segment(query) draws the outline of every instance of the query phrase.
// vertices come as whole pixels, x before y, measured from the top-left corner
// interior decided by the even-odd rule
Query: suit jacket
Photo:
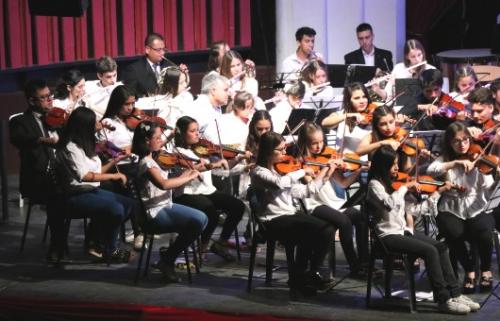
[[[50,159],[53,159],[53,150],[46,145],[38,143],[38,139],[45,136],[38,124],[32,112],[28,110],[22,114],[13,118],[9,122],[10,141],[19,151],[21,164],[20,169],[20,190],[22,195],[37,200],[44,199],[49,190],[47,185],[49,181],[47,175],[47,171]]]
[[[156,76],[147,59],[145,55],[137,61],[128,66],[125,70],[123,74],[123,83],[134,89],[139,97],[142,97],[157,93],[159,89],[157,82]],[[163,68],[170,66],[170,64],[164,60],[160,63],[160,67]]]
[[[393,68],[392,54],[389,50],[380,49],[375,47],[375,66],[384,71],[390,72]],[[353,51],[349,53],[344,56],[345,64],[365,64],[364,57],[361,48],[360,49]],[[387,64],[384,61],[384,57]],[[386,68],[389,67],[389,70]]]

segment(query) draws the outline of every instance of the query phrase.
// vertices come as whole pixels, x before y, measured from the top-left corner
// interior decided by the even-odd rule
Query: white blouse
[[[111,118],[106,118],[102,121],[106,124],[108,124],[115,128],[115,130],[110,130],[106,128],[103,129],[105,133],[105,137],[111,142],[118,147],[123,149],[124,148],[132,145],[133,136],[134,132],[130,130],[122,120],[117,116]]]
[[[394,96],[395,84],[395,79],[409,79],[413,77],[413,74],[409,71],[407,70],[408,66],[405,66],[404,62],[400,62],[402,63],[397,63],[394,67],[391,73],[391,76],[384,89],[387,95],[387,99],[385,100],[389,100]],[[432,69],[436,69],[437,68],[429,64],[425,64],[424,70]]]
[[[82,182],[83,178],[86,174],[90,172],[95,173],[101,173],[102,166],[100,158],[97,156],[90,158],[87,157],[84,151],[73,142],[69,142],[66,148],[67,148],[72,162],[71,166],[74,171],[77,175],[77,179],[73,179],[70,184],[74,186],[87,185],[91,185],[96,187],[100,187],[100,182]]]
[[[156,168],[160,171],[162,179],[168,179],[168,172],[162,170],[158,164],[153,159],[146,157],[139,162],[139,170],[138,172],[140,179],[138,183],[141,194],[141,198],[151,218],[155,218],[160,210],[164,208],[172,208],[172,190],[164,190],[157,187],[147,176],[148,169]]]
[[[204,134],[204,137],[215,144],[219,144],[219,133],[222,144],[227,145],[237,145],[235,148],[242,150],[246,149],[245,148],[249,130],[248,123],[245,123],[242,119],[238,117],[232,112],[227,114],[223,114],[218,121],[218,127],[219,131],[217,131],[217,127],[214,122],[209,124]]]
[[[355,152],[363,138],[368,134],[371,133],[371,126],[366,126],[365,128],[355,125],[351,131],[348,126],[346,126],[345,120],[338,124],[336,134],[336,145],[338,149],[343,144],[344,152]],[[363,155],[360,160],[368,160],[368,155]]]
[[[286,123],[288,120],[291,113],[294,108],[290,104],[287,99],[282,101],[269,111],[272,120],[273,126],[275,132],[280,134],[284,131],[286,127]]]

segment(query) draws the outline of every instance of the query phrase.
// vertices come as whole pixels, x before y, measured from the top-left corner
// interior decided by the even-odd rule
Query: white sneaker
[[[454,299],[450,298],[446,302],[442,303],[439,303],[438,306],[439,311],[446,313],[452,314],[456,314],[461,315],[469,313],[472,310],[466,305],[458,302]]]
[[[142,234],[138,234],[134,239],[134,250],[137,251],[141,251],[143,245],[144,239],[144,235]],[[146,242],[146,250],[148,245]],[[147,243],[147,240],[146,241]]]
[[[460,295],[459,297],[453,298],[454,301],[460,303],[469,307],[471,311],[471,312],[475,312],[479,310],[481,306],[480,305],[480,304],[474,301],[468,297],[464,295]]]

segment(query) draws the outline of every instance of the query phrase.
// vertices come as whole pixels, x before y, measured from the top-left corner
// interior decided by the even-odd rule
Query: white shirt
[[[375,48],[374,46],[372,50],[370,53],[366,53],[362,48],[361,50],[364,58],[365,64],[365,65],[370,66],[375,66]]]
[[[394,95],[395,85],[395,79],[409,79],[413,77],[413,74],[409,71],[407,69],[408,67],[402,62],[395,65],[391,73],[391,76],[384,89],[387,94],[387,100],[391,99]],[[432,69],[436,69],[435,67],[429,64],[425,64],[425,66],[424,70]]]
[[[126,125],[119,117],[115,116],[114,118],[106,118],[102,121],[106,124],[109,124],[116,129],[112,131],[106,128],[103,129],[105,133],[105,138],[111,142],[118,147],[122,149],[128,146],[131,146],[134,132],[129,129]]]
[[[442,193],[442,198],[438,208],[440,212],[449,212],[463,220],[471,219],[478,215],[484,211],[495,186],[495,182],[492,175],[485,175],[480,173],[476,168],[466,173],[462,167],[454,167],[446,171],[444,169],[443,162],[443,158],[440,157],[428,166],[427,173],[436,177],[446,174],[447,178],[450,182],[466,188],[466,192],[461,192],[455,189],[450,190]]]
[[[335,183],[332,177],[329,182],[327,182],[319,189],[318,193],[312,195],[312,197],[304,199],[305,205],[308,211],[312,211],[318,206],[322,205],[326,205],[332,208],[337,210],[342,211],[341,208],[347,199],[338,197],[333,187]]]
[[[284,78],[286,80],[294,80],[299,78],[299,72],[302,70],[303,66],[310,60],[307,60],[303,61],[299,59],[296,52],[285,58],[282,63],[282,67],[281,72],[286,73],[287,73]],[[319,53],[315,53],[316,57],[319,59],[323,60],[323,56]]]
[[[309,84],[304,82],[306,85],[306,90],[305,95],[303,99],[303,103],[301,107],[304,108],[304,105],[310,105],[307,102],[313,101],[318,102],[323,100],[325,108],[331,108],[335,107],[334,101],[335,95],[333,87],[329,86],[322,87],[319,91],[313,92]],[[325,105],[328,104],[328,106]]]
[[[221,115],[218,121],[219,132],[222,144],[227,145],[237,145],[236,149],[244,150],[245,148],[249,130],[248,123],[246,123],[240,118],[235,115],[233,111],[230,113]],[[216,144],[219,144],[219,136],[217,131],[217,127],[214,122],[209,124],[204,134],[205,138]]]
[[[109,86],[103,87],[100,80],[94,80],[92,81],[85,81],[85,94],[83,98],[85,102],[85,106],[89,108],[95,112],[97,120],[101,120],[107,108],[108,103],[112,92],[116,87],[124,83],[118,82]]]
[[[96,187],[100,186],[100,182],[83,182],[82,180],[85,175],[90,172],[95,173],[101,173],[102,166],[100,158],[97,156],[90,158],[87,157],[84,151],[73,142],[69,142],[67,146],[68,151],[72,162],[71,166],[77,175],[77,179],[73,179],[70,184],[74,186],[85,185],[91,185]]]
[[[337,129],[336,135],[337,141],[336,145],[338,149],[343,144],[344,152],[355,152],[357,149],[361,141],[367,134],[371,133],[371,126],[366,126],[365,128],[355,125],[351,131],[348,126],[346,126],[345,120],[338,124]],[[368,160],[368,155],[363,155],[360,160]]]
[[[285,99],[277,104],[276,106],[269,111],[272,120],[273,126],[275,132],[280,134],[284,131],[286,127],[286,123],[288,120],[291,113],[294,108],[290,104],[287,99]]]
[[[259,190],[260,201],[264,209],[263,213],[259,213],[263,220],[267,221],[283,215],[293,215],[297,212],[293,202],[293,198],[303,198],[311,196],[318,193],[320,189],[324,184],[323,179],[316,179],[305,185],[297,181],[305,175],[304,171],[300,170],[281,176],[274,170],[270,170],[264,167],[258,166],[250,173],[251,179],[251,184]],[[312,210],[308,208],[308,211]]]
[[[255,78],[245,77],[243,82],[239,80],[232,84],[230,88],[234,91],[244,91],[248,92],[254,96],[258,96],[258,82]]]
[[[71,101],[68,96],[67,98],[63,99],[54,99],[53,102],[53,107],[56,107],[64,109],[67,113],[70,113],[75,109],[82,106],[83,104],[82,100],[79,100],[75,102]]]
[[[188,110],[186,110],[186,115],[191,117],[195,119],[198,123],[201,136],[203,137],[205,131],[209,124],[215,123],[215,119],[218,119],[222,114],[222,110],[220,106],[213,106],[210,101],[208,96],[201,93]]]
[[[160,171],[162,179],[168,179],[168,172],[162,170],[158,164],[153,159],[146,157],[140,160],[138,173],[140,178],[138,184],[142,200],[151,218],[155,218],[159,212],[164,208],[172,208],[172,190],[165,190],[158,188],[155,184],[151,182],[147,175],[148,170],[152,168],[156,168]]]

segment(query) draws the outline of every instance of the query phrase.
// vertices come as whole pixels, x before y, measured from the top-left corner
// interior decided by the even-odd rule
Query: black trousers
[[[295,260],[294,275],[299,277],[304,274],[307,269],[308,262],[310,262],[310,270],[315,272],[324,260],[329,248],[332,239],[333,227],[327,222],[312,215],[300,214],[295,214],[291,215],[283,215],[268,221],[264,222],[264,226],[269,234],[274,236],[277,240],[285,244],[297,245],[297,251]]]
[[[456,257],[466,272],[474,272],[474,263],[465,242],[469,242],[473,246],[477,247],[480,260],[480,267],[481,271],[488,271],[491,269],[492,243],[492,233],[494,226],[494,220],[491,214],[482,213],[470,219],[463,220],[448,212],[439,212],[436,218],[439,233],[444,237],[447,244],[453,257]]]
[[[433,289],[434,296],[434,300],[440,303],[446,302],[451,297],[456,297],[460,295],[460,289],[452,267],[450,262],[448,249],[445,243],[436,240],[420,234],[414,235],[389,235],[382,238],[382,241],[389,251],[402,253],[406,253],[416,258],[419,257],[424,259],[427,269],[430,282]]]
[[[221,209],[227,216],[220,235],[220,240],[224,241],[228,240],[234,230],[240,221],[245,211],[245,204],[240,200],[227,194],[216,191],[213,193],[208,195],[196,194],[197,195],[184,194],[178,197],[174,198],[174,202],[180,204],[188,206],[199,210],[205,213],[208,218],[208,223],[201,236],[201,240],[203,244],[207,244],[217,226],[220,212]]]

